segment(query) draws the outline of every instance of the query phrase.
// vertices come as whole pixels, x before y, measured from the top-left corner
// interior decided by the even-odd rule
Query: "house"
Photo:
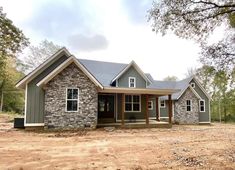
[[[167,124],[171,125],[172,121],[185,124],[190,123],[210,123],[210,107],[209,109],[210,98],[195,78],[192,77],[178,82],[154,81],[150,74],[145,74],[134,61],[128,64],[105,62],[81,59],[74,58],[66,48],[62,48],[47,60],[17,83],[15,87],[25,89],[25,114],[24,123],[25,127],[39,127],[59,129],[70,129],[87,127],[96,128],[99,124],[112,123],[119,124],[123,126],[131,124],[133,122],[140,122],[146,126],[161,124],[161,120],[167,120]]]

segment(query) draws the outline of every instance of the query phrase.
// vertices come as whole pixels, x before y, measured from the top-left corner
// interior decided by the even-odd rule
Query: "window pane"
[[[135,83],[130,83],[130,87],[135,87],[134,84]]]
[[[128,111],[132,111],[132,104],[126,103],[125,106],[125,110]]]
[[[78,99],[78,89],[73,89],[73,99]]]
[[[186,105],[190,105],[190,101],[188,100],[186,100]]]
[[[165,101],[163,101],[165,100],[161,101],[160,105],[161,103],[161,107],[165,107]]]
[[[130,95],[126,95],[125,98],[125,102],[132,102],[132,96]]]
[[[200,109],[200,111],[204,111],[204,106],[201,106]]]
[[[151,109],[152,107],[152,102],[150,100],[148,103],[148,108]]]
[[[67,111],[77,111],[77,100],[68,100],[67,103]]]
[[[133,95],[133,102],[139,102],[140,101],[140,97],[137,95]]]
[[[191,111],[191,107],[189,106],[187,106],[187,111]]]
[[[99,111],[102,112],[104,111],[105,107],[105,102],[103,101],[99,101]]]
[[[72,101],[67,101],[67,111],[72,111]]]
[[[67,89],[67,99],[72,99],[72,89]]]
[[[140,111],[140,105],[138,104],[133,104],[133,111]]]

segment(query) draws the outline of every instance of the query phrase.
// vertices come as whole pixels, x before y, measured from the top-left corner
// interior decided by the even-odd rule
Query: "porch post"
[[[159,108],[159,98],[160,97],[156,96],[156,120],[159,121],[160,121]]]
[[[146,122],[147,126],[149,123],[149,119],[148,106],[148,97],[149,97],[146,93],[146,108],[145,112]]]
[[[172,122],[172,102],[171,95],[168,95],[168,102],[169,116],[169,124],[173,123]]]
[[[125,106],[124,99],[125,101],[124,97],[124,93],[122,93],[122,111],[121,115],[122,119],[122,126],[124,126],[124,108]]]

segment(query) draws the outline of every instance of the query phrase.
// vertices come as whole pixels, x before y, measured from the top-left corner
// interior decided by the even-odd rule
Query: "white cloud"
[[[197,45],[190,41],[180,39],[173,35],[169,35],[162,37],[152,32],[149,23],[145,22],[146,18],[143,14],[135,16],[135,12],[142,11],[147,11],[148,4],[142,4],[140,0],[135,6],[131,5],[132,1],[126,4],[123,0],[103,0],[95,1],[89,0],[84,3],[84,1],[45,1],[32,1],[28,0],[22,1],[11,0],[5,1],[0,0],[8,17],[12,19],[23,31],[30,39],[34,43],[38,42],[46,38],[52,40],[60,45],[68,47],[77,58],[86,58],[106,61],[123,62],[127,63],[134,59],[139,64],[143,71],[151,73],[155,79],[161,79],[169,75],[174,75],[183,79],[188,68],[192,67],[196,67],[200,64],[197,62],[199,49]],[[109,45],[103,46],[107,48],[97,48],[97,51],[91,50],[85,51],[82,42],[69,44],[68,40],[73,35],[83,35],[87,41],[83,40],[87,48],[94,35],[102,35]],[[45,24],[56,24],[56,28],[49,27]],[[50,23],[43,22],[43,18],[49,18]],[[53,7],[57,14],[50,12]],[[34,25],[24,23],[32,23],[33,20]],[[54,2],[58,5],[53,6]],[[135,10],[137,5],[138,11]],[[91,42],[91,45],[95,43]],[[134,22],[132,21],[134,17]]]

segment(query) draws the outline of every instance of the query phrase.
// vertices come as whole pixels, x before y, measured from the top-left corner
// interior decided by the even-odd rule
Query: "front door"
[[[114,119],[114,95],[99,95],[98,98],[98,118],[107,118]]]

